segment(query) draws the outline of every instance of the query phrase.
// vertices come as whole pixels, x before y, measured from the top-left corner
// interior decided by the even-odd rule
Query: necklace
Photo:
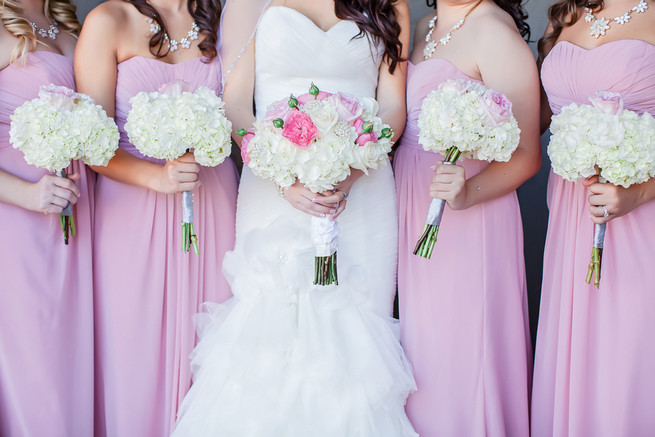
[[[44,29],[40,27],[34,22],[28,20],[30,25],[35,33],[39,35],[44,38],[48,37],[53,40],[55,40],[57,36],[60,32],[57,26],[57,23],[54,19],[48,29]]]
[[[440,46],[446,45],[450,40],[453,32],[454,32],[463,26],[467,17],[479,6],[482,0],[479,0],[465,15],[463,18],[456,22],[448,33],[438,41],[432,40],[432,35],[435,29],[438,17],[436,14],[429,22],[429,30],[425,39],[426,43],[423,53],[425,60],[431,58],[436,49]]]
[[[620,25],[624,25],[630,21],[633,12],[639,13],[643,13],[648,9],[648,5],[645,0],[640,0],[638,4],[631,9],[620,16],[615,17],[611,20],[610,20],[603,17],[597,18],[589,7],[585,7],[586,14],[585,19],[587,23],[591,22],[590,31],[590,35],[596,38],[606,35],[606,31],[610,29],[610,23],[613,21]]]
[[[174,39],[170,39],[168,34],[164,32],[164,39],[165,43],[170,51],[173,52],[180,48],[187,49],[191,47],[191,41],[198,40],[199,38],[199,29],[195,20],[192,22],[191,29],[187,33],[187,35],[178,41],[179,40]],[[160,25],[151,18],[146,16],[145,19],[150,25],[150,33],[154,34],[160,31],[161,29]]]

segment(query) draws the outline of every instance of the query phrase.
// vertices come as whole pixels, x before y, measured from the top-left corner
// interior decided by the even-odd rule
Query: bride
[[[395,286],[397,254],[397,214],[392,170],[389,165],[365,175],[355,172],[334,191],[316,195],[297,183],[280,193],[274,183],[256,176],[244,167],[238,198],[235,250],[226,255],[223,268],[235,296],[223,305],[208,305],[208,312],[198,315],[200,342],[191,356],[195,382],[182,404],[173,436],[416,436],[404,412],[405,399],[416,386],[398,340],[397,325],[391,315]],[[251,127],[254,118],[252,100],[260,117],[274,100],[307,92],[312,81],[322,90],[377,98],[382,119],[401,134],[405,121],[405,86],[409,15],[406,0],[233,0],[227,3],[222,21],[226,111],[235,129]],[[340,232],[338,253],[339,285],[313,286],[314,254],[309,232],[311,215],[320,216],[327,214],[339,221]]]

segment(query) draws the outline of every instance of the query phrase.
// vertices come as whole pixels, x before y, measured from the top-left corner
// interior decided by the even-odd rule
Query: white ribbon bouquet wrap
[[[655,176],[655,119],[648,113],[640,115],[624,108],[622,96],[617,93],[600,91],[589,97],[590,105],[578,105],[574,103],[562,108],[560,114],[553,116],[550,128],[552,134],[548,150],[553,171],[565,179],[573,182],[597,174],[601,183],[607,182],[627,188],[631,185],[642,183]],[[602,256],[607,223],[594,225],[594,238],[591,259],[585,281],[590,284],[593,278],[594,287],[600,287]]]
[[[131,106],[125,126],[130,142],[145,156],[157,159],[174,160],[192,149],[196,160],[200,165],[211,167],[219,165],[229,156],[231,148],[231,122],[225,117],[224,104],[214,91],[206,87],[202,86],[191,92],[190,84],[181,80],[164,84],[155,92],[141,92],[130,99]],[[187,253],[192,245],[195,253],[199,255],[198,240],[193,225],[194,221],[192,191],[184,191],[182,195],[182,209],[183,251]]]
[[[265,116],[255,122],[252,130],[241,129],[236,132],[244,137],[241,151],[244,162],[258,176],[272,180],[278,187],[286,188],[298,181],[304,184],[311,192],[320,193],[334,189],[337,184],[349,176],[352,168],[361,170],[367,175],[369,169],[375,169],[388,163],[387,155],[391,151],[393,130],[377,116],[378,108],[377,102],[371,98],[360,99],[345,93],[333,94],[319,90],[313,83],[308,93],[275,102],[269,106]],[[338,284],[336,255],[339,231],[337,222],[328,218],[311,217],[310,234],[316,250],[314,284],[321,285]]]
[[[113,119],[109,117],[100,105],[96,105],[92,98],[63,86],[50,85],[41,86],[37,98],[26,102],[15,110],[11,117],[10,140],[11,145],[22,152],[27,163],[53,172],[60,177],[67,177],[65,169],[70,165],[71,161],[81,159],[87,165],[106,166],[118,147],[119,135],[118,129]],[[72,206],[69,202],[61,213],[60,218],[65,244],[69,243],[69,237],[75,235],[75,226]]]
[[[454,165],[460,157],[491,161],[507,162],[518,146],[520,138],[520,130],[517,122],[513,115],[511,102],[501,93],[487,88],[480,83],[464,80],[447,80],[424,99],[418,121],[419,131],[419,141],[425,150],[444,155],[444,163]],[[413,254],[429,259],[433,251],[445,206],[445,200],[435,198],[431,200],[424,230],[417,243]]]

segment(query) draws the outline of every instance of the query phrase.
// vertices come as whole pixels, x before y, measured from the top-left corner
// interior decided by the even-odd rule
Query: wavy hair
[[[585,6],[593,10],[604,8],[604,0],[560,0],[552,5],[548,11],[549,20],[552,27],[552,31],[543,36],[538,43],[539,60],[541,61],[546,56],[547,52],[558,39],[564,27],[572,25],[577,22],[580,17],[580,13]]]
[[[35,50],[38,43],[47,44],[38,40],[36,34],[30,25],[30,21],[25,18],[25,11],[21,3],[15,0],[1,0],[0,5],[0,18],[7,31],[19,40],[18,44],[12,52],[11,61],[13,64],[20,56],[25,63],[25,55],[29,52]],[[81,26],[76,16],[76,7],[67,0],[45,0],[43,12],[46,18],[51,22],[56,21],[60,29],[77,38],[81,29]]]
[[[529,41],[531,32],[530,27],[527,22],[528,16],[522,4],[524,0],[493,0],[496,5],[511,15],[522,37],[527,41]],[[437,0],[426,0],[427,6],[430,7],[437,8]]]
[[[187,0],[187,9],[189,13],[195,21],[199,29],[199,34],[204,37],[199,44],[199,48],[206,59],[205,62],[208,62],[217,56],[217,35],[222,7],[220,0]],[[152,5],[145,0],[123,0],[134,5],[139,12],[144,16],[152,18],[159,26],[159,31],[153,34],[149,42],[149,45],[151,54],[158,58],[162,58],[168,54],[170,50],[167,46],[165,36],[167,33],[166,25],[163,19]]]
[[[335,0],[335,14],[339,19],[352,21],[356,23],[360,31],[356,38],[362,37],[366,34],[371,36],[376,42],[382,42],[384,49],[384,55],[383,59],[389,61],[389,72],[393,73],[399,62],[403,62],[402,51],[402,44],[399,38],[401,31],[401,27],[397,20],[394,5],[398,0]]]

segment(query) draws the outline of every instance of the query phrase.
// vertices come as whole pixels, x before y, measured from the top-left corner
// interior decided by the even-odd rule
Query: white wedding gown
[[[295,209],[278,194],[273,182],[254,176],[250,170],[244,167],[238,198],[236,248],[226,255],[223,268],[235,296],[223,305],[208,306],[208,312],[199,315],[200,342],[192,354],[194,382],[181,407],[173,436],[270,437],[378,437],[417,436],[404,413],[404,403],[416,385],[398,340],[398,325],[391,315],[396,283],[397,225],[395,189],[390,165],[360,178],[352,187],[344,213],[338,218],[340,230],[338,246],[338,286],[313,286],[314,253],[310,236],[310,216]],[[352,39],[360,30],[353,22],[341,21],[325,33],[296,10],[280,6],[270,7],[261,18],[255,41],[256,63],[255,96],[257,112],[261,117],[267,105],[292,93],[298,95],[308,91],[311,81],[324,91],[341,91],[360,96],[375,96],[381,52],[367,37]]]

